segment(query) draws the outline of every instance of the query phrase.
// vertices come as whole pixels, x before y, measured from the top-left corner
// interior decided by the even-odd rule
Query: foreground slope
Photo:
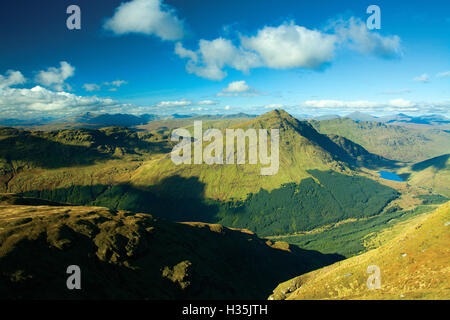
[[[450,242],[450,201],[430,213],[422,215],[410,221],[405,225],[397,225],[381,235],[383,244],[378,248],[361,255],[334,264],[298,277],[281,284],[275,289],[271,299],[400,299],[450,299],[450,250],[448,246]],[[381,288],[369,290],[367,286],[367,280],[369,276],[366,272],[369,265],[377,265],[381,271]]]
[[[44,203],[40,200],[26,199],[5,194],[0,199],[0,299],[226,299],[261,299],[267,296],[275,285],[301,272],[305,272],[336,261],[340,257],[333,255],[323,255],[317,252],[302,250],[286,243],[266,241],[257,237],[250,231],[229,229],[221,226],[201,223],[173,223],[157,219],[148,214],[134,214],[97,207],[60,206],[53,203]],[[66,287],[66,268],[71,265],[78,265],[81,269],[81,290],[69,291]]]

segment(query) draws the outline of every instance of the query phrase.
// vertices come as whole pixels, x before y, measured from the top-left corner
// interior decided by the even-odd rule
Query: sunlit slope
[[[410,184],[430,189],[445,196],[450,197],[450,154],[446,154],[441,156],[426,160],[415,164],[401,171],[407,179]]]
[[[272,299],[414,299],[450,299],[450,250],[448,246],[450,242],[450,201],[430,213],[422,215],[410,220],[407,225],[399,224],[380,234],[379,239],[383,244],[378,248],[363,254],[334,264],[298,277],[279,285],[275,290]],[[379,267],[381,271],[381,289],[368,289],[367,284],[368,275],[367,269],[371,264]],[[384,242],[383,238],[389,239]]]
[[[298,183],[303,179],[311,176],[307,171],[312,169],[325,170],[331,170],[351,174],[347,161],[349,160],[348,155],[328,137],[320,134],[306,122],[298,121],[287,113],[281,110],[274,110],[259,117],[232,127],[232,129],[265,129],[269,131],[273,129],[280,129],[279,169],[277,174],[270,176],[261,176],[261,168],[269,166],[260,164],[252,165],[248,164],[248,156],[245,165],[231,164],[218,165],[196,164],[188,164],[174,165],[169,156],[146,163],[139,169],[133,177],[132,182],[137,185],[156,184],[168,177],[175,175],[182,177],[197,177],[200,183],[205,184],[204,197],[221,200],[238,199],[245,199],[249,193],[257,193],[260,189],[271,190],[278,188],[285,183],[294,182]]]
[[[173,223],[157,219],[148,214],[134,214],[97,207],[61,206],[55,203],[44,203],[40,200],[26,199],[7,195],[0,198],[0,299],[247,299],[262,299],[269,294],[274,285],[300,272],[306,272],[338,260],[338,256],[324,255],[314,251],[303,250],[285,243],[268,242],[245,230],[232,230],[221,226],[201,223]],[[66,286],[67,275],[66,270],[69,265],[78,265],[81,270],[81,290],[69,291]],[[27,205],[11,205],[10,203],[27,203]]]

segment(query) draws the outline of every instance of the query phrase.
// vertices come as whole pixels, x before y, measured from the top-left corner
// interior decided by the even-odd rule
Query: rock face
[[[290,245],[287,251],[284,245],[267,243],[250,232],[229,229],[221,226],[201,223],[174,223],[157,219],[148,214],[134,214],[124,211],[112,211],[106,208],[92,207],[61,206],[53,203],[32,205],[12,205],[7,202],[0,203],[0,299],[227,299],[264,299],[275,285],[294,276],[335,261],[336,257],[299,249]],[[66,281],[69,276],[66,272],[69,265],[78,265],[81,270],[81,290],[67,290]]]

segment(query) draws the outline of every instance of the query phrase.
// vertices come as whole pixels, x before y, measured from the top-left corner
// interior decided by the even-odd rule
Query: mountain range
[[[374,239],[389,227],[421,217],[448,200],[448,132],[439,129],[409,128],[373,122],[342,119],[301,121],[282,110],[274,110],[257,117],[242,114],[237,117],[220,116],[204,119],[204,128],[229,129],[280,129],[279,172],[271,176],[260,176],[261,165],[173,164],[169,154],[175,144],[170,137],[171,130],[179,125],[190,131],[194,117],[155,120],[143,125],[37,131],[6,127],[0,128],[0,191],[2,195],[0,225],[0,253],[5,286],[0,287],[0,296],[11,290],[16,298],[33,298],[34,287],[46,279],[46,272],[41,277],[32,270],[48,270],[53,273],[72,257],[80,260],[92,277],[89,292],[76,298],[209,299],[237,297],[245,299],[266,298],[279,283],[337,261],[371,252],[366,242]],[[42,252],[55,267],[36,259],[37,265],[25,270],[18,267],[27,252]],[[58,295],[71,299],[70,293],[51,282],[47,299]],[[405,181],[390,181],[379,177],[380,169],[398,173]],[[118,277],[106,287],[98,286],[102,279],[102,274]],[[416,162],[418,148],[424,157],[434,153],[437,157]]]

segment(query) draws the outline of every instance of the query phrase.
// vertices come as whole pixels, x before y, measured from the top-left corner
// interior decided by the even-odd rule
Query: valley
[[[30,131],[6,127],[0,129],[0,191],[2,195],[2,214],[27,216],[39,211],[50,220],[42,221],[42,233],[58,220],[63,211],[87,213],[86,220],[92,213],[109,216],[120,224],[134,217],[150,217],[174,229],[187,224],[199,229],[223,230],[244,230],[262,244],[293,254],[291,260],[298,253],[298,262],[289,262],[289,271],[276,265],[272,282],[251,292],[238,286],[239,278],[224,280],[232,283],[228,292],[239,298],[265,299],[276,285],[293,277],[342,259],[352,259],[371,252],[381,245],[379,237],[391,229],[429,214],[439,205],[448,201],[448,159],[446,155],[410,165],[411,157],[392,158],[406,140],[415,143],[421,136],[399,127],[367,123],[357,123],[350,119],[301,121],[282,110],[275,110],[257,117],[234,117],[230,119],[201,119],[206,127],[223,131],[230,126],[234,129],[280,129],[279,173],[267,176],[260,175],[261,165],[229,164],[173,164],[169,151],[177,144],[170,139],[171,129],[179,125],[192,133],[194,118],[154,120],[135,128],[117,127],[68,129],[53,131]],[[176,249],[179,265],[168,263],[162,277],[155,269],[150,282],[172,280],[180,289],[146,289],[151,298],[218,298],[222,292],[201,293],[194,288],[205,280],[186,280],[173,272],[188,273],[189,268],[207,268],[203,263],[193,261],[186,252]],[[123,264],[119,260],[97,255],[99,260],[85,261],[93,268],[116,268],[125,277],[138,277],[131,270],[149,268],[148,263],[133,268],[131,260]],[[439,144],[441,149],[433,149],[435,153],[447,150],[449,134],[439,133],[423,139],[430,149]],[[392,143],[357,139],[360,145],[350,138],[379,135],[379,130],[388,132]],[[8,247],[8,223],[0,231],[5,232],[1,247],[6,257],[13,256],[17,246]],[[110,298],[137,297],[125,288],[113,288]],[[78,222],[60,224],[69,234],[85,232],[74,227]],[[96,237],[86,234],[89,238],[78,250],[84,251]],[[380,176],[380,172],[392,172],[403,179]],[[25,231],[34,224],[25,223],[20,229]],[[226,250],[220,242],[215,244],[218,251]],[[107,293],[94,291],[93,299]],[[239,259],[250,259],[251,253],[247,252]],[[58,250],[64,250],[56,243],[48,242]],[[91,230],[102,228],[94,221]],[[27,284],[27,276],[23,275],[19,280]],[[249,277],[252,284],[261,280]],[[171,250],[161,243],[161,250]],[[11,279],[13,273],[8,273],[5,279]],[[53,257],[59,262],[60,252]],[[361,134],[362,129],[373,134]],[[119,244],[111,244],[114,251]],[[34,240],[26,246],[34,246]]]

